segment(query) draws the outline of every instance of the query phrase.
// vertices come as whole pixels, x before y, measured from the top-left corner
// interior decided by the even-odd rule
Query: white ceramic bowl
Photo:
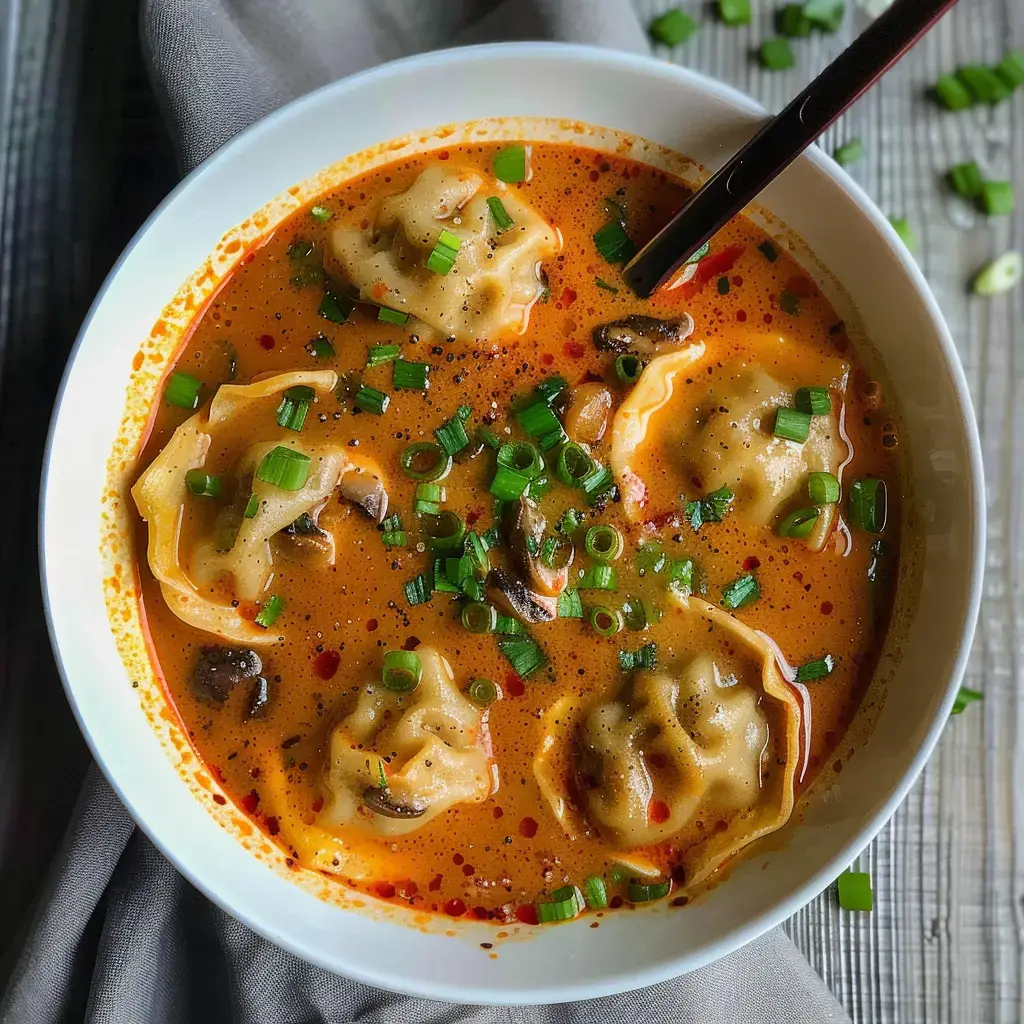
[[[884,824],[917,776],[949,712],[961,676],[979,605],[984,518],[980,451],[965,381],[943,319],[918,268],[883,216],[853,182],[816,148],[803,155],[763,196],[764,204],[797,234],[845,287],[885,365],[903,409],[902,435],[924,538],[921,595],[884,708],[869,739],[824,799],[816,798],[783,842],[748,859],[718,888],[682,911],[664,908],[607,916],[599,929],[571,924],[506,941],[493,960],[478,947],[490,925],[412,928],[381,912],[351,910],[319,899],[245,848],[183,776],[120,656],[104,608],[104,580],[110,570],[101,547],[100,518],[109,454],[121,423],[133,356],[174,293],[228,231],[281,192],[346,156],[391,138],[446,123],[507,116],[561,117],[619,129],[668,145],[714,169],[747,138],[764,113],[754,102],[719,83],[654,60],[592,49],[540,44],[514,44],[437,53],[390,64],[333,84],[286,107],[241,134],[183,182],[145,225],[112,272],[86,321],[66,373],[52,428],[42,499],[42,567],[53,640],[70,701],[98,762],[142,828],[190,880],[233,915],[273,941],[314,963],[378,986],[428,996],[483,1003],[522,1003],[590,998],[656,982],[719,958],[781,922],[828,885]]]

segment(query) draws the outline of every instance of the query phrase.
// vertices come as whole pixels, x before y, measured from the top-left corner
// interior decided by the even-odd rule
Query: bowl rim
[[[214,164],[289,118],[295,111],[332,93],[460,60],[513,55],[608,65],[649,76],[660,76],[723,101],[745,114],[766,116],[765,108],[743,92],[708,75],[649,56],[579,44],[548,42],[501,42],[443,49],[397,59],[333,81],[286,103],[243,129],[183,178],[144,221],[111,268],[83,320],[65,366],[53,408],[43,457],[37,527],[43,604],[52,650],[71,710],[96,763],[138,826],[183,876],[216,905],[261,936],[303,960],[356,981],[408,995],[465,1003],[504,1005],[573,1001],[617,994],[662,982],[700,968],[729,954],[782,923],[819,894],[875,838],[905,798],[931,754],[946,723],[967,665],[981,605],[986,529],[982,448],[966,376],[943,314],[921,270],[890,223],[866,192],[815,144],[797,159],[808,160],[842,189],[895,253],[930,318],[962,421],[970,476],[968,486],[972,536],[970,542],[970,592],[945,695],[909,766],[875,812],[835,857],[771,908],[699,952],[671,956],[626,976],[612,975],[602,982],[568,982],[556,988],[529,985],[495,1001],[493,989],[470,985],[454,990],[445,983],[412,983],[384,970],[374,971],[328,959],[278,933],[256,908],[237,908],[180,859],[170,844],[163,842],[108,769],[86,724],[60,647],[49,584],[45,528],[56,433],[68,386],[94,319],[111,286],[140,241],[185,191],[195,188]]]

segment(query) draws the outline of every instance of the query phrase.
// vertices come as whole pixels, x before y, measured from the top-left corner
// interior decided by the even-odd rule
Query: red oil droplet
[[[428,891],[435,891],[439,890],[442,883],[443,877],[440,873],[432,879],[428,885]]]
[[[670,816],[670,810],[668,806],[664,801],[658,800],[652,800],[648,807],[648,819],[653,824],[661,824],[667,821]]]
[[[624,902],[623,897],[619,895],[615,895],[610,899],[609,904],[610,908],[615,909],[620,908]]]
[[[213,794],[213,798],[214,802],[220,805],[226,805],[226,798],[220,794]]]
[[[379,882],[375,884],[375,890],[378,896],[384,899],[390,899],[394,897],[396,893],[396,890],[394,885],[388,882]]]
[[[541,354],[541,361],[544,365],[549,366],[554,363],[554,354],[547,352]]]
[[[506,695],[513,697],[522,696],[525,692],[525,686],[523,682],[515,672],[510,672],[506,675],[504,691]]]
[[[379,622],[376,618],[372,618],[367,621],[366,627],[368,632],[373,632],[377,630],[379,626]]]
[[[593,182],[599,181],[599,173],[595,170],[591,170],[589,173],[589,179]]]
[[[272,350],[275,346],[275,341],[274,337],[268,334],[262,334],[259,339],[259,345],[266,350]]]
[[[473,527],[482,516],[484,511],[482,508],[476,508],[466,513],[466,525],[469,527]]]
[[[319,813],[322,809],[324,805],[324,800],[322,797],[318,797],[311,806],[312,811],[315,813]]]
[[[580,358],[584,355],[585,351],[584,345],[576,341],[568,341],[563,346],[563,351],[565,355],[571,358]]]
[[[314,661],[314,668],[318,676],[325,681],[330,679],[335,675],[340,663],[340,653],[335,650],[326,650],[318,654]]]
[[[462,869],[464,874],[468,877],[473,875],[475,873],[475,869],[473,865],[469,864],[465,864]]]
[[[821,605],[821,613],[824,615],[830,615],[833,610],[833,606],[832,602],[828,601],[824,601]]]
[[[744,278],[740,275],[734,275],[731,280],[733,285],[737,287],[742,287]]]
[[[495,819],[500,819],[503,815],[503,808],[495,806],[493,810],[493,815]]]
[[[443,907],[444,912],[450,916],[455,917],[463,916],[466,912],[466,905],[460,898],[454,898],[447,901]]]
[[[482,906],[478,906],[472,909],[474,917],[480,920],[486,920],[489,916],[487,909]]]
[[[524,817],[519,824],[519,831],[521,836],[528,839],[536,836],[538,829],[538,824],[536,820],[531,817]]]
[[[254,789],[242,798],[242,805],[245,811],[250,814],[254,814],[258,806],[260,798],[257,791]]]
[[[537,911],[534,905],[530,904],[525,904],[516,908],[515,913],[516,919],[522,923],[530,925],[534,925],[538,924],[538,918]]]
[[[445,160],[449,159],[450,153],[446,150],[442,150],[437,154],[438,160]]]
[[[746,322],[747,318],[747,314],[745,310],[738,310],[736,314],[736,318],[738,322]]]
[[[771,324],[773,321],[773,317],[771,313],[765,313],[763,319],[765,324]]]
[[[266,827],[268,832],[272,837],[278,834],[280,830],[278,817],[274,816],[268,816],[265,820]]]
[[[455,853],[452,858],[453,862],[457,865],[463,864],[465,859],[461,853]]]
[[[742,567],[745,572],[751,572],[759,568],[761,564],[759,559],[755,556],[751,555],[746,558],[742,564]]]

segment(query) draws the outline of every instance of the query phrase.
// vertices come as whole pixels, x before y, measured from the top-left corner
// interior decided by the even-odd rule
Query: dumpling
[[[636,521],[680,507],[683,502],[726,486],[736,495],[731,513],[754,523],[775,527],[776,519],[805,504],[808,473],[821,470],[838,475],[850,451],[839,424],[848,371],[847,365],[833,359],[825,369],[824,381],[833,389],[832,414],[813,417],[806,442],[799,443],[774,436],[776,410],[794,405],[794,388],[779,382],[759,366],[740,361],[706,367],[699,364],[704,346],[693,345],[686,351],[658,357],[646,367],[640,381],[617,412],[613,427],[612,467],[618,479],[627,515]],[[823,506],[807,546],[820,551],[831,533],[836,506]]]
[[[688,885],[698,885],[745,845],[783,826],[793,812],[794,780],[800,756],[800,704],[778,667],[771,642],[724,611],[694,597],[684,603],[686,645],[671,649],[663,667],[633,672],[610,694],[580,709],[574,723],[570,708],[560,708],[562,734],[574,737],[564,747],[569,771],[558,760],[555,735],[542,744],[534,768],[543,793],[567,833],[574,836],[588,825],[617,848],[636,851],[668,840],[677,852]],[[568,790],[561,780],[568,775],[575,779],[575,790]]]
[[[328,799],[317,822],[327,829],[351,828],[380,837],[410,833],[459,803],[483,803],[494,789],[493,760],[486,713],[457,689],[449,662],[432,648],[420,648],[421,682],[411,693],[395,693],[376,682],[365,684],[353,711],[331,732],[323,784]]]
[[[333,371],[297,372],[276,375],[247,385],[222,385],[208,407],[183,422],[131,490],[149,532],[148,561],[170,609],[183,621],[224,638],[247,644],[269,643],[279,639],[278,631],[261,628],[240,612],[237,601],[258,601],[273,573],[272,537],[304,514],[319,509],[339,485],[362,477],[380,479],[376,467],[366,459],[355,460],[344,448],[309,445],[293,433],[277,427],[273,413],[278,394],[297,385],[307,386],[322,394],[331,392],[338,381]],[[225,479],[234,483],[234,491],[218,509],[215,520],[195,537],[182,527],[188,513],[190,497],[185,478],[190,470],[203,469],[214,442],[260,422],[268,424],[265,434],[291,434],[278,440],[259,441],[244,450]],[[254,473],[265,455],[278,445],[302,453],[311,459],[309,477],[299,490],[285,490],[257,478]],[[253,493],[260,504],[256,515],[246,519],[242,511]],[[319,530],[318,538],[333,559],[333,537]],[[231,586],[219,601],[217,582],[229,578]]]
[[[407,191],[384,201],[374,224],[364,232],[342,226],[333,233],[333,252],[345,276],[365,300],[408,313],[448,337],[470,340],[489,337],[506,329],[522,332],[526,327],[531,306],[543,292],[540,263],[556,254],[562,246],[559,233],[503,183],[485,180],[477,171],[432,167],[425,169]],[[425,266],[443,228],[462,240],[452,271],[442,276]],[[486,201],[490,196],[498,196],[515,225],[499,233]]]

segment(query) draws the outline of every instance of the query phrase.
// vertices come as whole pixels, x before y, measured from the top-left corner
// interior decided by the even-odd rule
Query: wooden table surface
[[[865,142],[866,156],[849,170],[887,214],[907,217],[920,241],[918,259],[947,318],[970,384],[982,434],[989,515],[987,569],[981,619],[965,684],[985,692],[985,700],[951,721],[923,775],[898,813],[860,860],[874,880],[876,907],[872,915],[843,914],[827,892],[793,918],[786,928],[859,1024],[1020,1024],[1024,1019],[1024,288],[992,301],[971,296],[965,285],[980,266],[1009,247],[1024,248],[1024,211],[993,221],[971,212],[943,186],[942,174],[956,163],[975,158],[988,178],[1012,179],[1024,197],[1024,89],[1009,102],[950,115],[927,99],[926,88],[941,74],[968,63],[995,63],[1011,46],[1024,47],[1024,0],[961,0],[953,11],[823,137],[826,150],[854,136]],[[727,81],[777,111],[832,59],[868,21],[861,10],[849,11],[841,33],[794,41],[797,67],[787,72],[764,72],[750,54],[763,38],[773,34],[774,1],[754,0],[751,25],[731,30],[704,12],[697,36],[662,56]],[[672,5],[664,0],[634,0],[644,20]],[[698,4],[682,3],[693,14]]]

